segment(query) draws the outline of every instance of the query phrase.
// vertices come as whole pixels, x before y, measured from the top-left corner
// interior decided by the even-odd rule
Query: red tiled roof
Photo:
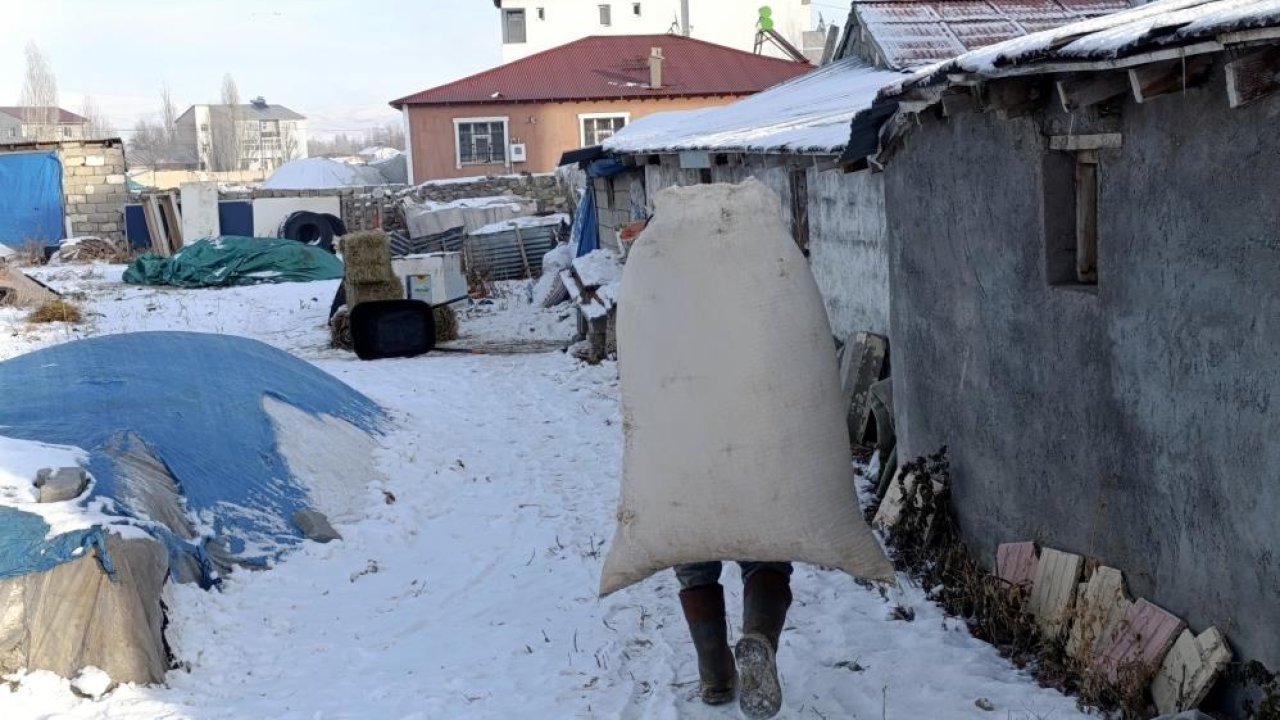
[[[59,114],[58,119],[58,123],[85,123],[89,122],[86,118],[61,108],[57,108]],[[37,109],[17,106],[0,106],[0,113],[5,114],[20,120],[25,118],[24,112]]]
[[[1127,0],[874,0],[854,4],[855,12],[883,53],[886,64],[898,70],[946,60],[972,50],[1016,37],[1129,8]]]
[[[809,64],[750,53],[678,35],[631,35],[623,36],[591,36],[443,85],[392,101],[391,106],[398,108],[404,105],[531,102],[623,98],[752,94],[813,69]],[[648,58],[653,47],[663,48],[662,88],[649,90]]]

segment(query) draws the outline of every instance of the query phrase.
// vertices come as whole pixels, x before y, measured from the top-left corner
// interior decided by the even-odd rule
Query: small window
[[[633,14],[637,17],[642,16],[642,10],[640,2],[636,2],[632,4]]]
[[[458,161],[460,165],[489,164],[506,163],[506,120],[487,121],[458,122],[456,126],[457,134]]]
[[[545,9],[542,7],[538,7],[536,10],[537,19],[541,21],[545,19]]]
[[[611,6],[607,4],[601,4],[599,7],[599,17],[601,26],[611,26]]]
[[[612,136],[627,124],[627,115],[582,117],[582,141],[583,147],[590,147],[599,145],[605,140]]]
[[[525,10],[520,9],[503,10],[503,42],[507,44],[520,44],[526,42],[526,21]],[[539,9],[540,16],[541,20],[541,9]]]
[[[789,176],[791,229],[794,240],[805,256],[809,256],[809,233],[807,177],[806,169],[791,169]]]
[[[8,137],[12,138],[17,136],[17,128],[12,127],[8,128],[7,135]]]
[[[1043,228],[1046,246],[1046,280],[1050,285],[1068,287],[1093,287],[1098,283],[1098,195],[1100,178],[1098,150],[1080,150],[1068,152],[1049,152],[1044,162],[1044,183]]]
[[[61,129],[61,135],[66,138],[70,138],[72,135],[72,127],[65,125]]]

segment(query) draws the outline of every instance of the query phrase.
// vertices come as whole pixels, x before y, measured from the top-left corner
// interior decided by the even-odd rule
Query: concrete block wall
[[[124,148],[117,142],[68,142],[59,144],[58,155],[63,167],[64,212],[72,236],[92,235],[112,240],[121,240],[124,234],[124,206],[127,200],[126,171]]]

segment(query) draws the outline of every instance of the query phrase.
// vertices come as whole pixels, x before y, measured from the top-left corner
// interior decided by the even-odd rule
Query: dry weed
[[[42,323],[63,322],[77,324],[83,321],[83,317],[81,311],[77,305],[61,299],[55,299],[44,302],[29,315],[28,322],[33,323]]]

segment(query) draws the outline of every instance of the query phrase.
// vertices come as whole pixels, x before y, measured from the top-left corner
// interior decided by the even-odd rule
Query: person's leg
[[[776,655],[787,612],[792,601],[789,579],[793,569],[790,563],[765,563],[741,562],[744,584],[743,636],[735,650],[741,683],[740,707],[746,716],[755,719],[773,717],[781,709],[782,694],[776,667]]]
[[[729,648],[723,588],[719,583],[722,565],[719,561],[676,566],[675,573],[681,586],[680,601],[697,654],[700,679],[700,696],[704,703],[714,705],[730,702],[733,698],[736,676],[733,654]]]

